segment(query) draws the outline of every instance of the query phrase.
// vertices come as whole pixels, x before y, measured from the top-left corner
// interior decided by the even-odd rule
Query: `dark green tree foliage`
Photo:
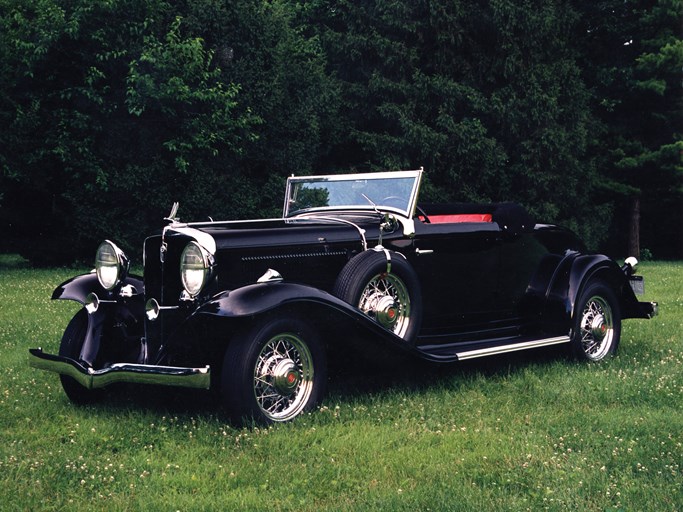
[[[642,197],[643,245],[668,256],[654,241],[683,238],[681,146],[683,44],[681,38],[682,0],[602,0],[595,2],[485,0],[309,0],[65,0],[0,0],[0,202],[1,250],[17,250],[36,262],[52,263],[90,257],[100,238],[111,237],[136,256],[143,236],[158,226],[174,200],[180,201],[182,219],[237,218],[278,214],[285,175],[297,173],[426,167],[426,199],[445,201],[520,201],[542,219],[572,226],[595,248],[606,236],[612,212],[617,207],[613,231],[626,231],[620,207],[635,197]]]
[[[188,16],[185,21],[192,30],[206,34],[206,44],[215,49],[225,82],[240,83],[240,102],[262,121],[256,130],[257,138],[245,142],[243,149],[245,156],[239,164],[242,171],[260,188],[244,199],[252,203],[252,207],[241,216],[281,215],[285,177],[293,173],[304,174],[316,170],[318,158],[325,154],[336,129],[337,99],[336,84],[327,74],[323,51],[315,38],[306,38],[293,28],[294,13],[286,3],[253,1],[227,1],[201,0],[187,3]]]
[[[591,143],[603,173],[604,183],[597,200],[606,198],[614,202],[617,207],[611,242],[619,253],[625,253],[630,210],[635,198],[641,201],[641,244],[660,257],[683,257],[683,128],[683,3],[679,0],[605,0],[597,2],[577,2],[582,16],[576,39],[581,45],[584,58],[584,80],[593,92],[592,112],[597,124]]]
[[[345,109],[341,122],[346,126],[345,137],[336,148],[334,164],[342,168],[365,162],[384,168],[426,167],[429,181],[428,192],[437,200],[518,200],[532,209],[539,217],[571,224],[596,242],[601,225],[577,220],[593,209],[589,198],[593,187],[593,168],[585,163],[589,119],[588,98],[569,38],[578,17],[566,2],[528,1],[522,2],[458,0],[395,2],[378,0],[363,2],[306,2],[305,19],[323,42],[331,70],[340,81]]]
[[[213,216],[233,218],[257,215],[263,203],[281,202],[282,181],[270,179],[271,171],[311,170],[325,121],[319,121],[332,103],[321,98],[330,90],[315,81],[325,80],[320,52],[290,29],[288,16],[278,7],[255,1],[208,1],[176,5],[159,0],[69,1],[40,0],[34,3],[6,0],[0,1],[0,160],[3,197],[0,206],[0,223],[20,241],[16,249],[35,262],[53,263],[90,255],[102,237],[113,238],[136,256],[145,233],[158,226],[174,200],[181,201],[181,215],[188,220]]]
[[[236,86],[222,87],[212,66],[212,56],[199,39],[181,36],[180,23],[162,2],[121,2],[53,3],[30,6],[19,3],[7,7],[11,14],[2,18],[10,23],[3,35],[10,44],[20,41],[27,46],[26,53],[34,56],[12,90],[2,99],[10,103],[2,142],[3,154],[12,155],[3,165],[11,193],[4,198],[3,211],[15,230],[28,236],[19,250],[35,261],[69,260],[91,248],[104,236],[124,239],[136,232],[136,226],[146,225],[152,210],[166,206],[183,191],[194,189],[193,179],[202,175],[187,172],[191,162],[207,158],[226,148],[231,150],[250,119],[234,111]],[[40,46],[30,41],[37,39],[35,19],[49,28],[50,38],[38,39]]]

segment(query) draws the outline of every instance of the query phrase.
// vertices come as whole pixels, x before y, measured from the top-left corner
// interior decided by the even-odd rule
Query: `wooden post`
[[[631,200],[631,206],[629,224],[628,249],[627,256],[633,256],[640,259],[640,197],[636,196]]]

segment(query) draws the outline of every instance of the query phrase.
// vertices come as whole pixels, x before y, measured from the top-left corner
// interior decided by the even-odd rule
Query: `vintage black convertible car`
[[[642,290],[643,278],[634,275],[636,260],[630,257],[621,268],[605,255],[588,254],[573,233],[554,225],[538,224],[517,204],[419,204],[417,199],[423,170],[288,178],[282,219],[185,223],[178,221],[176,203],[162,232],[146,239],[144,246],[144,278],[128,274],[129,260],[114,243],[105,240],[97,250],[94,272],[67,280],[54,291],[52,298],[77,301],[83,305],[66,328],[57,356],[31,348],[30,365],[59,373],[65,393],[75,403],[91,402],[106,385],[118,382],[146,383],[218,390],[230,416],[238,421],[248,417],[263,422],[287,421],[314,407],[322,398],[327,378],[327,358],[337,350],[375,355],[403,353],[440,364],[563,343],[579,358],[597,362],[617,351],[622,318],[650,318],[658,312],[656,303],[637,301],[633,290]]]

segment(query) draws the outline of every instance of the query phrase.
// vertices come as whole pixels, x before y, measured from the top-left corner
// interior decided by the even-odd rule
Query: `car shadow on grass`
[[[359,397],[396,393],[425,392],[432,388],[443,386],[444,382],[454,383],[469,381],[474,378],[502,379],[523,372],[527,367],[549,365],[561,360],[571,364],[565,347],[549,347],[449,364],[434,364],[415,359],[402,358],[386,359],[382,361],[354,358],[352,362],[336,359],[330,360],[327,396],[334,400],[352,400]],[[142,410],[158,416],[216,417],[219,421],[229,423],[228,416],[222,406],[220,398],[216,392],[163,386],[123,384],[118,384],[105,389],[102,401],[90,407],[107,409],[117,415],[123,411]]]
[[[417,359],[405,359],[388,362],[384,361],[358,360],[352,365],[331,365],[328,392],[342,397],[363,394],[372,394],[393,391],[426,391],[430,388],[443,385],[444,381],[468,380],[480,376],[493,379],[507,377],[521,372],[529,366],[549,364],[559,361],[565,361],[570,364],[566,347],[547,347],[524,351],[498,355],[477,359],[445,364],[430,363]]]

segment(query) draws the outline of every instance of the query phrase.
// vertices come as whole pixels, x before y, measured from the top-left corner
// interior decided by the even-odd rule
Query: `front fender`
[[[352,316],[358,316],[366,318],[360,311],[338,298],[326,292],[310,286],[293,283],[279,282],[275,283],[263,283],[250,285],[234,290],[225,291],[215,296],[199,309],[198,313],[234,318],[257,315],[278,307],[284,306],[288,304],[307,302],[311,303],[324,304],[333,309],[343,311]]]
[[[104,361],[130,360],[132,353],[137,357],[142,357],[139,345],[144,332],[144,285],[142,279],[135,276],[127,276],[121,286],[133,286],[132,295],[120,296],[120,286],[108,292],[101,286],[95,272],[74,277],[59,285],[52,294],[52,300],[73,300],[85,306],[88,295],[95,294],[99,299],[99,305],[88,312],[88,326],[80,353],[80,359],[92,367],[96,367]]]
[[[72,278],[59,285],[53,292],[52,296],[52,300],[72,300],[85,305],[87,296],[91,293],[95,293],[99,297],[103,298],[112,296],[113,292],[105,290],[100,284],[96,274],[92,273],[80,275]],[[134,287],[137,294],[143,295],[144,289],[144,284],[142,278],[132,275],[126,277],[122,284],[123,286],[130,285]]]
[[[208,316],[225,319],[251,319],[267,315],[274,315],[279,313],[300,315],[303,321],[309,322],[317,328],[324,339],[344,342],[365,350],[367,341],[372,340],[387,350],[415,353],[413,346],[380,325],[361,311],[331,294],[313,287],[296,283],[276,282],[249,285],[235,290],[226,291],[214,297],[200,308],[193,316]]]

